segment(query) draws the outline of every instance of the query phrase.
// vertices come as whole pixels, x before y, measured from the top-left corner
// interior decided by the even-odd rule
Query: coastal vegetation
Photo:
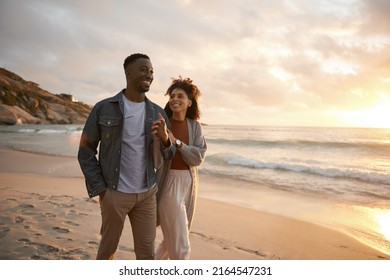
[[[14,125],[15,124],[80,124],[84,123],[91,109],[91,105],[76,101],[73,95],[66,93],[54,94],[40,88],[38,84],[34,82],[25,80],[18,75],[4,68],[0,68],[0,124]]]

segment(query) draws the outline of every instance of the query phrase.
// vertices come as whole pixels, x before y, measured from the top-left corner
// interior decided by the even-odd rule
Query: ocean
[[[388,206],[390,198],[390,129],[325,128],[278,127],[206,126],[204,129],[209,147],[208,155],[205,163],[201,169],[210,173],[237,178],[269,185],[275,188],[293,192],[312,194],[319,196],[335,198],[360,204],[375,206]]]
[[[345,232],[390,254],[390,129],[362,128],[269,127],[255,126],[238,126],[206,125],[203,128],[208,145],[206,160],[199,168],[201,174],[208,174],[252,183],[260,189],[264,186],[291,196],[300,195],[331,202],[331,210],[319,224],[330,226],[341,225]],[[22,125],[20,126],[0,126],[0,146],[23,151],[53,155],[76,157],[83,125]],[[261,210],[261,201],[256,202]],[[285,215],[290,216],[287,209]],[[337,207],[341,212],[334,211]]]

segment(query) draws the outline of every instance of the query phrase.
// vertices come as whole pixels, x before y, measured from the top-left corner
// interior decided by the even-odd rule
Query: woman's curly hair
[[[199,107],[198,100],[201,95],[201,93],[197,86],[195,85],[191,79],[187,78],[182,78],[180,75],[179,78],[173,79],[172,83],[165,93],[165,95],[169,95],[171,94],[173,90],[178,88],[184,90],[186,93],[188,97],[192,102],[192,106],[188,108],[186,113],[186,117],[190,119],[197,120],[200,118],[200,111]],[[165,106],[164,110],[167,114],[168,117],[172,117],[173,113],[169,106],[169,101]]]

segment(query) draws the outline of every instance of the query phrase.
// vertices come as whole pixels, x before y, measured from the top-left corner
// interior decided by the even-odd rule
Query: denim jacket
[[[94,197],[108,188],[117,189],[119,179],[122,144],[123,116],[123,106],[122,96],[124,89],[116,95],[98,102],[93,108],[86,122],[82,134],[78,154],[78,160],[86,182],[86,186],[89,197]],[[158,118],[158,113],[162,114],[169,127],[169,122],[164,110],[156,104],[145,98],[146,112],[145,118],[146,164],[146,177],[148,189],[156,184],[156,178],[155,169],[153,165],[153,148],[155,139],[151,131],[152,122]],[[96,156],[98,145],[99,147],[98,159]],[[159,145],[163,154],[163,146]]]

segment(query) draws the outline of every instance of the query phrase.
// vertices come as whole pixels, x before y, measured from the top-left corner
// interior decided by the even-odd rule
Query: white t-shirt
[[[126,193],[140,193],[146,191],[147,187],[146,174],[146,160],[145,137],[145,129],[144,125],[145,119],[145,102],[133,102],[129,100],[123,95],[124,111],[124,118],[122,140],[122,148],[121,157],[120,174],[118,187],[118,191]]]

